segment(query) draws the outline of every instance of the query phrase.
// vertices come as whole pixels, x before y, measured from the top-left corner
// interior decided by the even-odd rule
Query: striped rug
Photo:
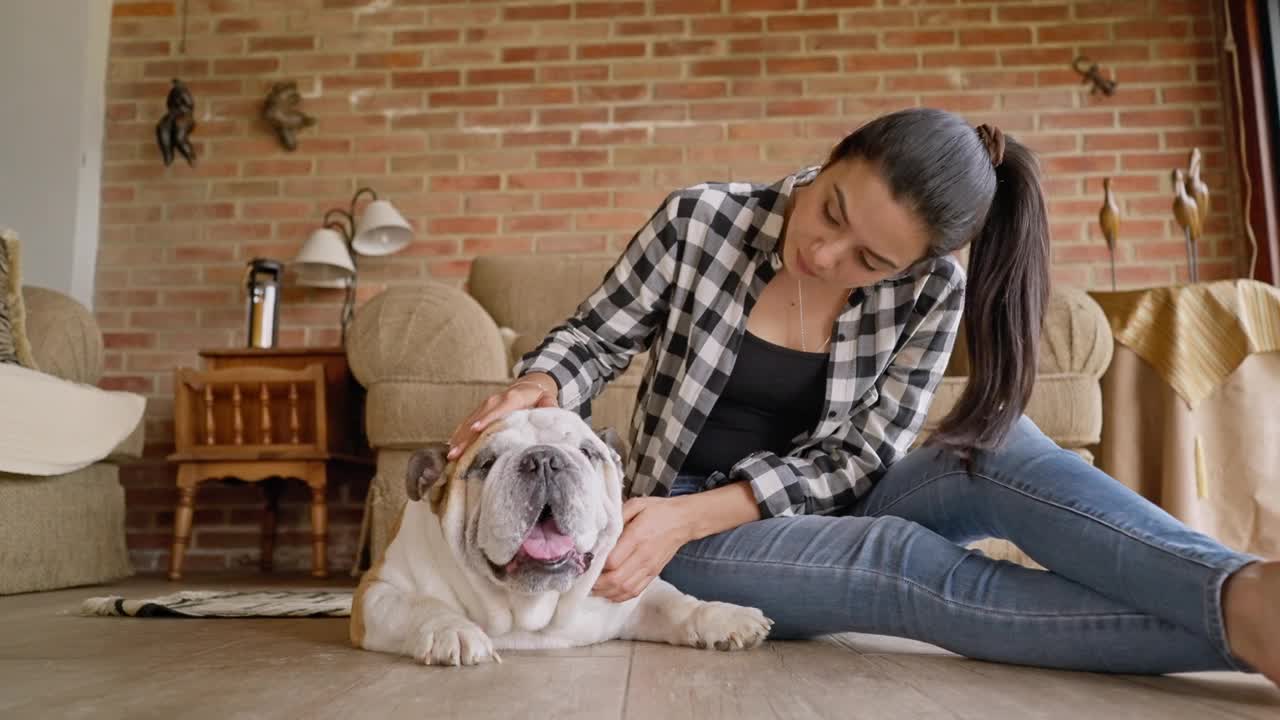
[[[143,599],[127,599],[120,596],[90,597],[82,604],[81,615],[158,617],[349,617],[352,601],[352,591],[302,591],[182,591],[167,595]]]

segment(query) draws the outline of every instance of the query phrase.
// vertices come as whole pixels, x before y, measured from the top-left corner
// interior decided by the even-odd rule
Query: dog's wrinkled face
[[[512,590],[529,593],[566,592],[597,556],[611,548],[621,527],[622,450],[616,434],[609,430],[597,435],[577,414],[556,408],[515,411],[487,430],[453,466],[446,467],[440,445],[420,450],[410,459],[407,481],[410,498],[416,500],[429,492],[441,501],[432,503],[446,525],[455,513],[461,513],[463,558],[470,567]],[[463,508],[454,507],[452,499],[462,494]],[[448,486],[431,488],[441,480],[447,480]]]

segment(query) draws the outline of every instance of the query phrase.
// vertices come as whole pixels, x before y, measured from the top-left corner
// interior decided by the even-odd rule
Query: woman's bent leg
[[[1089,589],[1057,575],[991,559],[958,546],[918,524],[896,517],[801,516],[757,521],[684,545],[661,575],[681,590],[703,600],[717,600],[759,608],[774,621],[773,638],[796,638],[850,631],[900,636],[929,642],[974,659],[1078,670],[1153,674],[1182,671],[1231,669],[1216,648],[1204,638],[1157,617],[1128,608]]]
[[[988,537],[1008,539],[1051,572],[1086,586],[1122,604],[1171,621],[1210,641],[1226,663],[1238,669],[1249,670],[1228,652],[1221,600],[1223,583],[1230,574],[1259,558],[1230,550],[1208,536],[1195,531],[1070,451],[1060,448],[1025,417],[1020,420],[1002,450],[977,454],[972,474],[955,454],[922,447],[892,466],[871,491],[854,509],[854,514],[878,517],[888,515],[910,519],[959,544]]]

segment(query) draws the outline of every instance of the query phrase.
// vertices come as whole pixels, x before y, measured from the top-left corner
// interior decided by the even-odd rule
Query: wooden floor
[[[147,619],[77,616],[82,599],[111,593],[136,598],[186,589],[352,586],[346,578],[325,582],[264,576],[238,580],[193,578],[176,584],[157,578],[136,578],[113,585],[0,597],[0,718],[325,718],[661,718],[971,718],[975,720],[1081,718],[1280,718],[1280,692],[1259,678],[1235,673],[1208,673],[1162,677],[1115,676],[1042,670],[970,661],[922,643],[873,636],[843,635],[813,642],[773,642],[750,652],[726,653],[622,641],[570,651],[503,652],[504,664],[455,669],[418,666],[408,659],[355,650],[346,643],[346,619]]]

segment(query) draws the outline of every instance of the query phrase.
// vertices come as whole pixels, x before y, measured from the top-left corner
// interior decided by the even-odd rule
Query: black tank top
[[[794,436],[817,426],[825,401],[828,352],[805,352],[773,344],[747,331],[743,339],[730,376],[681,468],[680,473],[708,475],[715,471],[728,473],[732,466],[754,451],[768,450],[781,455],[791,450]]]

